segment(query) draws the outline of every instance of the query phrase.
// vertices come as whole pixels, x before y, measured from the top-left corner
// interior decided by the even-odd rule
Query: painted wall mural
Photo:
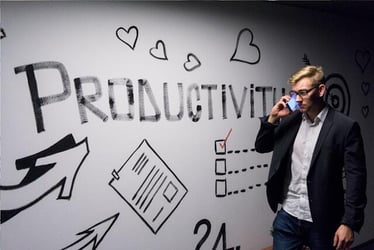
[[[0,190],[1,212],[0,249],[111,249],[188,249],[259,250],[271,245],[270,229],[273,215],[266,203],[265,189],[271,154],[257,154],[253,144],[259,125],[259,117],[266,115],[281,96],[289,92],[288,75],[305,64],[321,64],[326,72],[327,87],[326,102],[334,108],[359,120],[367,148],[371,147],[374,140],[371,135],[373,102],[373,43],[364,31],[349,44],[342,45],[345,51],[342,55],[335,44],[350,31],[338,29],[334,37],[323,35],[332,32],[321,23],[309,23],[315,13],[305,10],[300,21],[308,30],[309,37],[301,30],[296,32],[300,39],[296,44],[293,35],[298,25],[291,17],[300,13],[292,8],[267,3],[123,2],[1,2],[2,18],[0,30],[1,48],[1,175]],[[309,36],[315,36],[326,48],[320,48]],[[360,237],[368,237],[364,227]],[[374,221],[368,216],[369,229]]]

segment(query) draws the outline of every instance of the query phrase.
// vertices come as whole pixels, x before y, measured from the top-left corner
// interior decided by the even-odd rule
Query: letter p
[[[38,133],[45,131],[43,117],[41,107],[45,105],[65,100],[70,96],[71,92],[70,83],[67,71],[63,64],[59,62],[50,61],[46,62],[42,62],[19,66],[14,69],[16,74],[26,71],[27,78],[31,97],[33,106],[36,123]],[[38,89],[37,82],[34,71],[41,69],[57,69],[59,72],[62,80],[63,86],[63,92],[53,95],[46,96],[40,97]]]

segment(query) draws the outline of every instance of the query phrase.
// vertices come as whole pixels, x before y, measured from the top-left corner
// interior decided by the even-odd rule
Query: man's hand
[[[268,122],[270,123],[274,123],[278,121],[279,119],[280,118],[288,115],[291,113],[286,104],[289,100],[290,98],[291,97],[287,95],[282,97],[281,98],[273,107],[270,114],[269,113]]]
[[[354,239],[354,233],[352,229],[349,226],[345,225],[340,225],[335,234],[333,244],[336,249],[342,250],[349,249],[350,245],[353,243]]]

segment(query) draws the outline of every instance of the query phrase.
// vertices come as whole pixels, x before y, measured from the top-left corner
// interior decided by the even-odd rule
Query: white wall
[[[374,53],[372,31],[373,25],[324,13],[266,3],[182,2],[169,3],[121,2],[1,2],[1,27],[3,31],[1,42],[1,198],[2,219],[0,247],[5,250],[12,249],[160,249],[258,249],[271,245],[270,228],[273,216],[265,200],[265,183],[271,154],[260,155],[252,150],[259,124],[258,118],[269,111],[275,99],[290,88],[286,84],[289,75],[307,62],[323,66],[328,77],[329,103],[359,121],[365,140],[368,170],[368,211],[373,211],[373,169],[373,113]],[[368,214],[357,244],[373,238],[374,214]],[[65,148],[44,151],[65,137],[75,140],[60,142]],[[97,243],[90,242],[97,232]],[[92,226],[96,232],[87,235]],[[82,88],[75,86],[80,79]]]

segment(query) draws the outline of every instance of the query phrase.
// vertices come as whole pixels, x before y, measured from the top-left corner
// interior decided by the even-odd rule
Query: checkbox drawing
[[[215,164],[215,174],[218,175],[225,175],[226,173],[226,159],[216,159]]]
[[[226,154],[226,141],[223,139],[219,139],[221,140],[216,140],[215,143],[215,153],[218,155],[222,155]]]
[[[226,179],[216,179],[215,188],[216,197],[225,197],[227,194],[227,188]]]

